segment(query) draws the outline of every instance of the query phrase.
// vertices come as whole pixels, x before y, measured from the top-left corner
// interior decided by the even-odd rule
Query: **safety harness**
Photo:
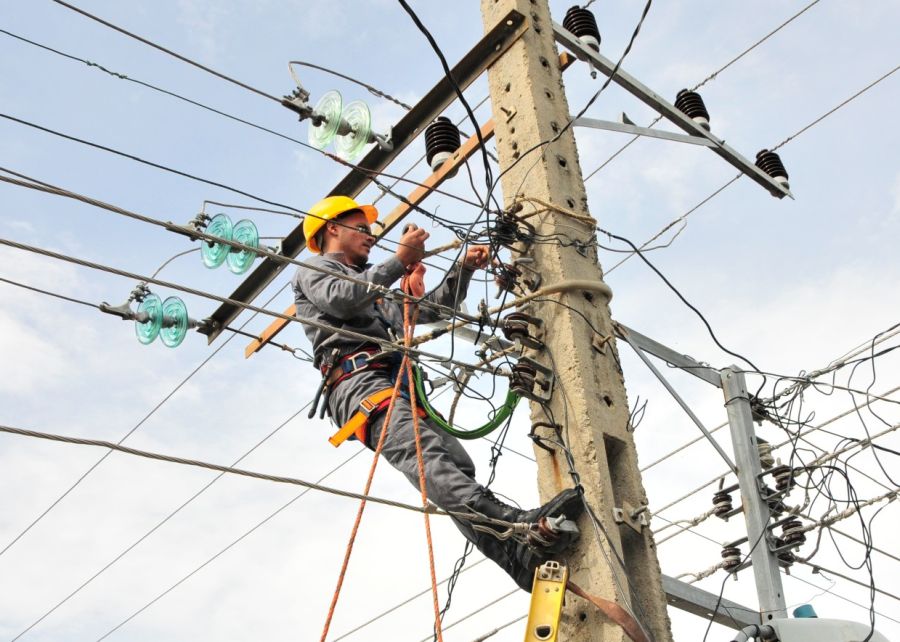
[[[391,386],[377,391],[366,397],[360,402],[358,411],[329,438],[329,442],[336,447],[353,436],[365,445],[369,423],[389,406],[397,377],[403,377],[400,353],[389,353],[386,359],[375,349],[361,351],[338,359],[334,366],[323,370],[323,377],[329,391],[342,382],[360,372],[375,369],[392,368]],[[424,296],[424,266],[416,264],[408,268],[402,284],[403,291],[418,297]],[[427,416],[426,408],[416,407],[416,413],[420,419]],[[401,387],[400,396],[409,399],[409,393]],[[412,369],[418,373],[418,368],[412,365]]]

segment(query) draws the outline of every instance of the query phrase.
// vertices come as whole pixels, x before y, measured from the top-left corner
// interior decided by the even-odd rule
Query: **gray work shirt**
[[[371,290],[366,285],[300,266],[292,280],[298,319],[314,320],[341,329],[351,330],[377,340],[395,341],[403,337],[403,312],[401,303],[386,300],[380,292]],[[342,262],[342,253],[328,253],[307,258],[305,262],[379,286],[390,287],[404,275],[406,269],[394,255],[378,265],[368,264],[364,267],[350,266]],[[425,300],[455,308],[463,301],[474,271],[457,263],[447,273],[440,285],[425,296]],[[319,367],[326,353],[333,348],[338,347],[342,356],[350,354],[362,348],[367,343],[329,330],[324,330],[304,324],[304,330],[312,345],[315,365]],[[438,311],[425,306],[420,306],[418,320],[424,324],[440,320]]]

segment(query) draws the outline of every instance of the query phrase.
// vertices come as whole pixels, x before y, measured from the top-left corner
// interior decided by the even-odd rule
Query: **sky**
[[[798,134],[780,149],[796,200],[778,200],[744,177],[704,202],[735,175],[735,169],[704,148],[652,139],[640,139],[586,182],[590,211],[603,228],[640,244],[685,213],[646,256],[708,321],[719,342],[767,372],[790,376],[819,369],[898,323],[896,240],[900,231],[900,135],[893,122],[900,93],[900,74],[893,74],[818,123],[817,119],[900,64],[896,35],[900,6],[885,0],[822,0],[702,86],[714,132],[747,157]],[[282,484],[250,479],[85,447],[0,434],[0,640],[304,640],[319,638],[357,506],[355,501]],[[268,208],[259,200],[28,127],[10,116],[301,210],[309,208],[345,175],[345,168],[306,147],[102,71],[101,66],[305,142],[308,128],[289,110],[46,0],[4,4],[0,26],[0,167],[161,220],[185,224],[209,201]],[[335,450],[326,441],[332,426],[300,411],[319,381],[311,365],[273,347],[245,360],[246,337],[226,333],[211,345],[194,332],[176,349],[138,343],[131,322],[0,281],[0,425],[116,442],[136,448],[312,481],[351,491],[361,490],[372,457],[352,443]],[[413,105],[441,76],[439,60],[399,4],[388,0],[352,1],[75,0],[76,6],[276,97],[294,89],[287,62],[299,59],[349,74]],[[242,277],[202,266],[196,246],[184,237],[83,203],[2,183],[0,237],[144,275],[163,267],[159,278],[226,297]],[[346,638],[349,631],[429,588],[421,515],[388,507],[369,505],[328,639],[430,640],[432,609],[426,593]],[[795,1],[654,3],[623,67],[665,98],[701,82],[809,4]],[[612,318],[717,369],[737,360],[717,347],[703,323],[647,265],[633,257],[617,267],[625,247],[601,235],[599,257],[613,292]],[[469,642],[528,612],[528,598],[500,570],[474,556],[456,586],[445,624],[447,642]],[[714,487],[692,491],[725,471],[712,446],[700,441],[643,473],[651,511],[686,497],[651,520],[653,530],[708,512]],[[700,432],[626,345],[619,345],[631,408],[647,404],[634,438],[643,468],[696,437]],[[136,281],[0,245],[0,277],[93,304],[124,302]],[[803,393],[802,414],[829,430],[859,440],[900,421],[890,399],[852,413],[865,397],[820,385]],[[820,616],[867,621],[868,588],[797,564],[784,579],[787,604],[813,603]],[[719,562],[721,544],[745,533],[739,517],[726,523],[711,518],[659,546],[661,568],[669,576],[697,573]],[[484,32],[478,2],[411,3],[453,65]],[[493,488],[528,508],[538,502],[524,403],[511,427]],[[873,526],[875,586],[900,596],[897,504],[893,501],[862,512]],[[386,132],[404,109],[340,78],[303,68],[297,73],[314,100],[332,88],[371,105],[376,131]],[[638,20],[644,3],[604,0],[593,3],[606,57],[618,60]],[[851,477],[861,500],[882,495],[898,467],[894,454],[867,449],[853,458]],[[726,420],[721,394],[683,372],[663,370],[708,428]],[[900,374],[894,353],[836,378],[838,384],[890,397]],[[865,570],[852,570],[864,559],[861,545],[825,535],[814,563],[869,585]],[[655,113],[612,85],[584,115],[648,125]],[[576,128],[579,161],[586,177],[630,139],[622,134]],[[437,578],[448,577],[465,543],[447,519],[433,518]],[[207,205],[206,212],[252,218],[272,246],[299,222],[290,216]],[[563,75],[570,111],[578,112],[603,82],[578,63]],[[383,463],[371,494],[415,504],[419,493]],[[386,171],[420,181],[428,176],[422,139],[414,141]],[[876,627],[890,639],[900,639],[898,599],[878,593]],[[256,302],[279,313],[291,303],[288,267]],[[437,194],[425,206],[442,217],[471,223],[473,207]],[[753,574],[746,570],[724,584],[725,598],[756,606]],[[702,640],[707,621],[671,610],[675,640]],[[207,298],[153,286],[159,296],[181,295],[192,318],[203,319],[219,305]],[[466,443],[484,482],[489,474],[490,443]],[[458,420],[468,426],[484,421],[487,405],[463,401]],[[399,201],[370,186],[359,197],[388,213]],[[479,282],[471,287],[467,307],[495,303],[493,287]],[[272,319],[244,312],[235,324],[258,334]],[[475,197],[462,171],[444,189],[469,201]],[[278,338],[296,349],[309,347],[298,323]],[[489,638],[497,642],[522,639],[524,624],[518,621]],[[465,92],[473,106],[488,94],[484,76]],[[718,594],[725,578],[720,570],[696,585]],[[839,437],[820,431],[809,440],[831,452]],[[765,422],[758,435],[779,444],[785,433]],[[477,157],[470,165],[474,184],[484,196],[483,170]],[[450,261],[436,258],[426,280],[434,285]],[[437,246],[449,233],[418,216]],[[11,33],[95,64],[90,66],[17,39]],[[845,520],[837,527],[860,538],[859,520]],[[560,23],[569,4],[551,1],[552,16]],[[714,625],[708,640],[730,640],[728,629]],[[896,451],[900,441],[893,432],[877,442]],[[472,347],[456,343],[453,354],[472,360]],[[455,101],[445,114],[458,121],[465,112]],[[481,123],[490,117],[489,101],[475,112]],[[390,243],[372,254],[380,262],[394,249]],[[811,510],[820,517],[827,505],[821,500]],[[448,341],[430,347],[449,355]]]

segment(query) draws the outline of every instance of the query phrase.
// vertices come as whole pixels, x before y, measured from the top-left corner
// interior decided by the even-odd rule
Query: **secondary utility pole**
[[[553,303],[532,303],[528,313],[543,320],[545,351],[529,351],[529,356],[557,373],[548,407],[566,437],[589,502],[606,532],[600,534],[586,515],[578,522],[583,536],[567,561],[571,579],[589,593],[614,601],[632,612],[655,642],[668,642],[672,638],[655,544],[642,508],[647,504],[629,423],[629,411],[622,373],[618,367],[608,302],[597,294],[576,290],[552,296],[572,309]],[[514,8],[529,19],[528,30],[488,71],[500,166],[504,173],[502,187],[507,208],[523,198],[533,198],[589,217],[587,200],[574,137],[570,128],[555,143],[516,162],[526,150],[555,136],[570,119],[547,0],[482,0],[481,9],[486,30],[491,28]],[[588,242],[581,254],[574,245],[536,244],[528,251],[546,286],[569,280],[603,280],[593,241],[596,235],[593,226],[552,210],[529,219],[539,233]],[[626,640],[625,633],[584,600],[568,594],[559,639],[568,642],[608,642]],[[558,450],[551,454],[536,447],[541,499],[546,500],[571,483],[564,454]],[[548,422],[548,418],[537,402],[532,403],[532,421]],[[524,201],[523,214],[545,207]],[[538,435],[555,438],[553,429],[538,428]]]

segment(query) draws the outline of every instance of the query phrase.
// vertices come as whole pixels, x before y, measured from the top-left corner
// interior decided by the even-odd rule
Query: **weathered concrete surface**
[[[649,527],[639,533],[613,521],[613,508],[626,503],[635,508],[646,503],[629,421],[629,408],[613,338],[598,350],[591,343],[612,335],[609,305],[595,294],[576,291],[551,296],[572,309],[553,303],[533,303],[527,311],[543,319],[548,350],[530,355],[559,373],[548,412],[532,402],[532,421],[555,421],[562,426],[589,501],[609,538],[585,516],[578,522],[584,536],[568,560],[572,580],[591,593],[615,601],[633,611],[656,642],[666,642],[672,639],[655,547]],[[484,24],[487,31],[513,8],[527,16],[530,23],[527,33],[488,71],[500,164],[506,172],[501,182],[506,207],[521,199],[534,198],[587,217],[587,201],[574,138],[570,129],[554,143],[520,158],[537,143],[553,138],[570,119],[546,0],[481,0]],[[555,244],[534,245],[531,251],[546,286],[570,279],[603,279],[597,260],[593,226],[556,211],[546,211],[529,218],[541,234],[556,235],[586,243],[586,251]],[[560,640],[590,642],[627,640],[623,632],[584,600],[568,594]],[[539,470],[539,490],[544,501],[572,483],[563,452],[552,454],[535,447]],[[523,214],[547,209],[525,201]],[[539,434],[553,436],[552,430],[539,428]]]

